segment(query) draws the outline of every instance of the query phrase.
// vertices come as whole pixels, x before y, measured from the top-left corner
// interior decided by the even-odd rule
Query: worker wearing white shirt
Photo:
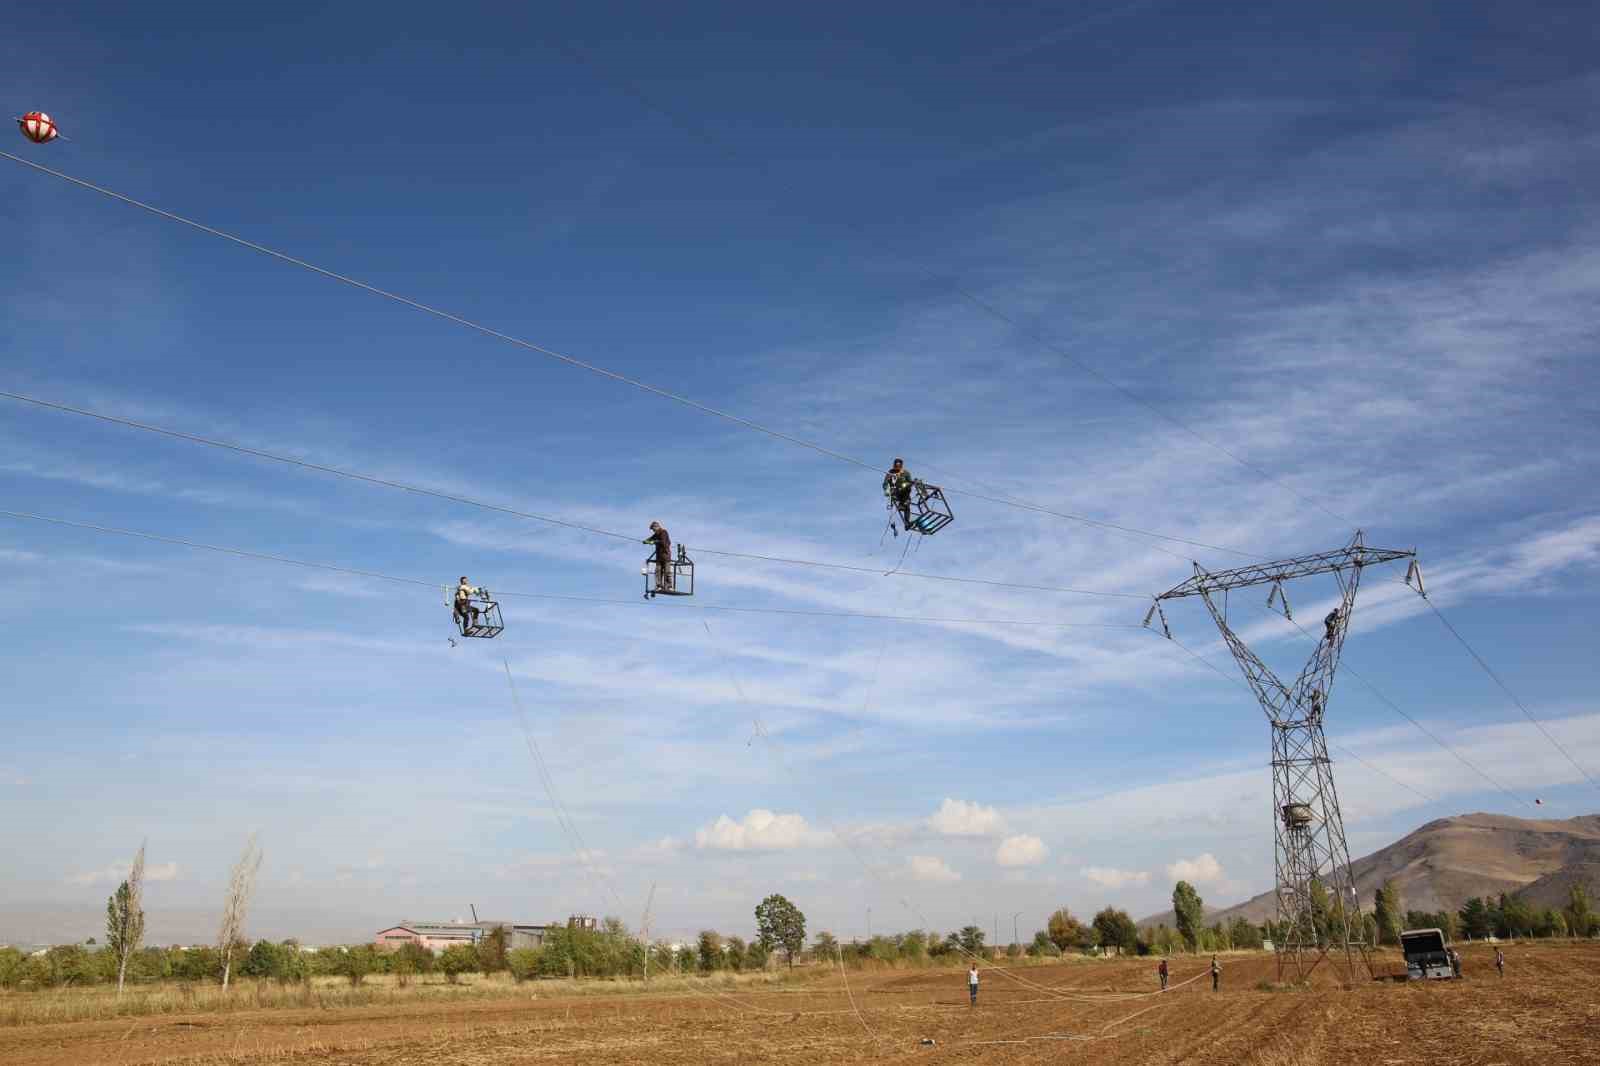
[[[480,612],[479,608],[472,605],[471,600],[476,597],[481,598],[483,594],[482,589],[471,585],[467,577],[463,575],[455,592],[453,616],[466,630],[470,617],[470,625],[476,626]]]

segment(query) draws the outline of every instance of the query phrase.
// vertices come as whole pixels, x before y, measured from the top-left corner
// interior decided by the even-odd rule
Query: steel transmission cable
[[[281,555],[208,543],[144,531],[121,528],[8,509],[0,509],[0,517],[37,522],[98,533],[139,539],[255,560],[264,561],[439,590],[448,589],[447,584],[366,569],[299,559]],[[923,616],[861,612],[752,607],[728,605],[681,603],[683,607],[706,611],[746,614],[766,614],[782,616],[884,620],[933,625],[998,625],[1046,628],[1076,628],[1118,630],[1135,630],[1143,627],[1130,624],[1072,622],[1026,619],[993,619]],[[618,599],[520,591],[497,591],[495,596],[615,606],[649,606],[643,599]]]
[[[1038,329],[1029,327],[960,284],[952,286],[959,297],[983,313],[1018,330],[1030,334],[1040,345],[1156,416],[1171,422],[1193,438],[1251,472],[1342,523],[1355,524],[1315,499],[1306,495],[1268,471],[1207,436],[1160,405],[1145,398],[1051,340]],[[687,133],[719,151],[732,162],[742,162],[741,153],[736,147],[711,133],[699,124],[664,105],[626,78],[618,77],[603,69],[579,49],[559,41],[555,45],[570,57],[591,68],[600,78],[611,81],[648,109],[656,112]],[[946,283],[945,277],[924,270],[924,276],[938,286]],[[1101,21],[1106,15],[1102,13],[1079,25]],[[1016,500],[1005,500],[1015,506],[1021,506]]]
[[[1408,722],[1463,765],[1512,800],[1523,805],[1531,807],[1536,805],[1519,795],[1478,766],[1404,710],[1345,660],[1341,660],[1340,669],[1354,677],[1383,704]],[[1269,609],[1268,613],[1292,626],[1308,639],[1316,641],[1316,637],[1293,619],[1286,618]]]
[[[433,489],[299,458],[155,424],[1,389],[0,398],[132,429],[372,485],[423,496],[637,544],[639,537],[535,512],[521,510],[469,497],[459,493]],[[1113,598],[1146,599],[1143,595],[940,575],[896,569],[886,572],[880,568],[717,549],[695,545],[696,553],[788,565],[897,576],[1007,588]]]
[[[0,151],[0,157],[133,207],[329,279],[519,347],[573,367],[637,389],[848,464],[878,473],[880,466],[830,448],[599,365],[575,357],[313,263],[8,152]],[[962,489],[959,494],[988,502],[1027,510],[1117,533],[1251,558],[1257,556],[1232,548],[1165,534],[1049,508],[1008,497]]]
[[[1353,751],[1335,742],[1329,742],[1337,749],[1367,769],[1430,803],[1438,803],[1437,798],[1427,794],[1367,761]],[[1239,678],[1228,673],[1180,641],[1176,638],[1170,638],[1172,643],[1193,659],[1210,670],[1229,683],[1238,683],[1248,691],[1249,687]]]
[[[1356,525],[1351,520],[1331,509],[1316,499],[1301,492],[1264,468],[1240,455],[1197,430],[1187,422],[1117,381],[1050,339],[1039,329],[1028,326],[963,287],[957,286],[956,291],[965,301],[992,317],[1032,336],[1040,345],[1117,392],[1136,405],[1173,424],[1193,438],[1211,448],[1262,479],[1286,491],[1302,502],[1347,525]]]
[[[1536,728],[1566,759],[1592,787],[1600,788],[1594,777],[1523,703],[1426,594],[1419,591],[1419,595],[1443,625],[1490,679],[1498,686],[1518,709]]]
[[[588,876],[592,885],[602,887],[611,898],[612,904],[620,910],[623,906],[621,896],[600,869],[591,861],[595,854],[587,845],[555,787],[554,780],[540,748],[528,723],[526,713],[508,661],[502,657],[502,663],[515,708],[528,751],[533,760],[537,774],[550,802],[552,811],[575,856]]]

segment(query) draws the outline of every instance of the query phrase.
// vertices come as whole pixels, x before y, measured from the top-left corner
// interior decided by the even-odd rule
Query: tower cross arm
[[[1194,576],[1157,597],[1158,601],[1282,582],[1299,578],[1416,557],[1415,552],[1368,547],[1358,542],[1339,550],[1215,572],[1204,571],[1197,566]]]

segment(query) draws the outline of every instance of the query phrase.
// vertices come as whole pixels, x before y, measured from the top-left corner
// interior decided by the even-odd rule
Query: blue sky
[[[1600,570],[1595,383],[1600,257],[1594,20],[1584,5],[1149,4],[903,5],[775,11],[696,5],[527,9],[276,6],[271,12],[72,5],[0,44],[0,85],[12,111],[49,110],[71,141],[7,151],[874,463],[890,459],[1072,513],[1272,557],[1337,547],[1359,522],[1372,544],[1419,549],[1435,599],[1585,767],[1600,770],[1592,644]],[[635,924],[654,881],[658,930],[747,932],[754,903],[779,890],[833,931],[956,925],[1022,910],[1031,930],[1054,905],[1159,910],[1180,874],[1223,903],[1271,885],[1267,728],[1246,693],[1150,635],[1133,631],[716,614],[681,603],[599,605],[507,598],[504,637],[454,648],[435,593],[11,520],[0,522],[7,744],[0,763],[0,893],[10,908],[100,903],[141,837],[150,838],[151,911],[204,913],[249,831],[262,835],[257,931],[353,937],[405,916],[618,914]],[[363,294],[2,160],[4,388],[644,536],[654,518],[686,544],[891,568],[875,475]],[[631,600],[644,548],[207,450],[8,402],[0,407],[0,499],[10,508],[445,582],[465,573],[493,588]],[[1400,570],[1371,577],[1347,651],[1348,665],[1511,791],[1492,788],[1345,675],[1329,712],[1352,848],[1359,855],[1432,818],[1474,809],[1564,817],[1597,809],[1595,792],[1399,585]],[[957,522],[911,557],[918,571],[1147,595],[1239,559],[954,496]],[[1138,623],[1140,602],[701,558],[699,604],[1111,624]],[[579,867],[542,790],[503,676],[504,656],[591,865]],[[1310,641],[1249,602],[1244,630],[1287,673]],[[1232,672],[1201,610],[1173,610],[1175,635]],[[1273,475],[1267,481],[1105,383],[1107,377]],[[1293,602],[1309,620],[1330,589],[1307,586]]]

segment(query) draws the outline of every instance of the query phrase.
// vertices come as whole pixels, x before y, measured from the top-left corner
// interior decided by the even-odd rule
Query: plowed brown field
[[[1423,985],[1365,981],[1343,989],[1330,968],[1319,969],[1309,990],[1258,987],[1276,976],[1270,956],[1223,956],[1223,989],[1213,994],[1203,960],[1180,960],[1173,965],[1173,991],[1153,996],[1153,962],[1141,959],[1078,962],[1006,972],[986,968],[978,1007],[967,1006],[964,971],[851,974],[848,993],[838,977],[792,989],[699,995],[539,997],[537,984],[504,999],[318,1011],[293,1009],[28,1026],[0,1030],[0,1062],[22,1066],[260,1063],[449,1066],[559,1062],[603,1064],[926,1062],[1153,1064],[1206,1063],[1212,1066],[1397,1066],[1431,1062],[1443,1066],[1600,1064],[1600,946],[1543,943],[1508,946],[1508,975],[1500,980],[1492,969],[1492,949],[1470,945],[1464,952],[1466,980]]]

